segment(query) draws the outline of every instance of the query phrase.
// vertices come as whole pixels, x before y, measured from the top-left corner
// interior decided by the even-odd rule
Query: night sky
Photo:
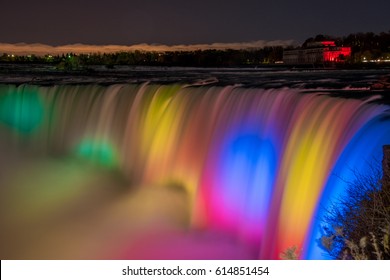
[[[241,0],[237,1],[221,0],[117,0],[113,1],[93,0],[72,0],[64,1],[42,0],[13,0],[2,2],[0,6],[0,43],[39,43],[57,45],[80,43],[87,44],[111,44],[128,45],[144,43],[151,44],[207,44],[217,42],[229,43],[262,40],[294,40],[301,42],[317,34],[340,35],[347,35],[351,33],[371,31],[377,33],[390,30],[390,0],[329,0],[325,1],[305,0]]]

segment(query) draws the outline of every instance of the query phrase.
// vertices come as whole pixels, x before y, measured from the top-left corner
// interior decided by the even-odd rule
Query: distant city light
[[[390,59],[386,58],[388,59],[376,59],[368,60],[365,58],[363,58],[362,62],[365,63],[386,63],[390,62]]]

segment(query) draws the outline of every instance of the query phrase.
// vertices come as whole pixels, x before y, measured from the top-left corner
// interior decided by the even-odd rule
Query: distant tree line
[[[179,51],[153,52],[155,51],[138,51],[109,53],[79,54],[70,53],[56,56],[48,55],[42,57],[34,55],[22,56],[12,55],[5,53],[0,56],[0,62],[27,63],[48,63],[56,65],[60,68],[69,69],[75,69],[84,67],[90,65],[105,65],[110,68],[119,65],[152,66],[180,66],[203,67],[222,67],[245,66],[254,66],[268,64],[272,64],[283,59],[283,46],[273,46],[259,49],[235,50],[231,49],[223,50],[213,50]]]
[[[304,42],[303,46],[306,46],[310,42],[316,41],[331,40],[335,41],[337,46],[350,46],[352,53],[350,60],[351,63],[360,63],[365,60],[367,61],[376,60],[390,60],[390,31],[388,32],[383,32],[376,34],[372,32],[362,33],[354,33],[347,36],[341,37],[337,37],[326,35],[321,35],[321,34],[311,38],[309,38]]]
[[[138,51],[107,53],[79,54],[70,53],[59,55],[47,55],[43,56],[29,55],[0,54],[0,62],[13,63],[47,63],[55,65],[60,69],[79,69],[86,68],[90,65],[105,65],[109,68],[118,65],[151,66],[179,66],[202,67],[228,67],[251,66],[262,66],[275,63],[283,60],[283,50],[294,48],[294,46],[271,46],[269,47],[237,50],[233,49],[219,50],[212,49],[208,50],[182,51],[168,51],[164,52],[148,51]],[[334,40],[338,46],[351,46],[352,50],[352,54],[349,63],[360,63],[365,60],[368,61],[380,59],[383,60],[390,60],[390,31],[377,34],[371,32],[365,33],[356,33],[341,37],[337,37],[326,35],[319,35],[307,39],[302,46],[304,47],[310,42],[328,40]]]

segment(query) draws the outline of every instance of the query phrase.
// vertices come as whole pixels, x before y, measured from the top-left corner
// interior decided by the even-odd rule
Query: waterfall
[[[147,84],[107,85],[59,85],[55,86],[11,85],[0,85],[0,142],[2,155],[28,154],[35,158],[74,159],[83,166],[116,172],[122,175],[129,188],[147,188],[151,186],[173,186],[187,195],[188,231],[217,232],[250,251],[253,258],[277,259],[281,252],[292,246],[303,249],[303,258],[318,259],[325,258],[318,243],[320,235],[321,217],[334,198],[343,193],[345,185],[338,177],[351,178],[353,170],[365,171],[365,161],[381,156],[382,145],[390,142],[390,116],[388,107],[374,103],[376,97],[362,100],[331,97],[323,93],[304,94],[292,89],[264,89],[233,86],[189,86],[181,84]],[[5,168],[11,157],[1,157],[0,167]],[[69,201],[76,199],[81,187],[74,191]],[[107,216],[112,220],[119,211],[112,210]],[[123,196],[133,196],[135,193],[123,191]],[[3,190],[3,199],[11,193]],[[189,252],[182,258],[194,258]],[[88,187],[88,192],[93,193],[95,189]]]

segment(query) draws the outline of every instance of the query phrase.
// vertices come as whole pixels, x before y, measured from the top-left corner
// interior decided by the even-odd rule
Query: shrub
[[[324,249],[335,259],[390,259],[389,241],[390,227],[390,181],[382,179],[382,170],[376,165],[370,165],[370,172],[366,175],[355,172],[355,179],[351,182],[347,182],[347,186],[346,195],[339,198],[330,209],[325,217],[325,221],[324,234],[321,239],[321,243]]]
[[[284,260],[297,260],[299,259],[301,254],[301,250],[299,250],[297,246],[294,246],[287,248],[284,252],[280,253],[280,258]]]

